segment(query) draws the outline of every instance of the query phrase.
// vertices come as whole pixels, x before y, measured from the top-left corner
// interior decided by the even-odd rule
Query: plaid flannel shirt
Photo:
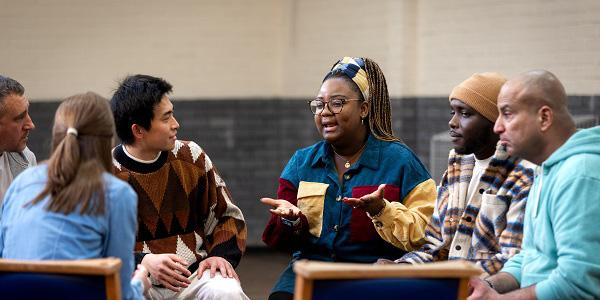
[[[467,194],[473,171],[475,160],[474,154],[460,155],[451,150],[449,157],[449,165],[439,187],[436,206],[426,230],[426,242],[419,250],[410,252],[395,261],[416,264],[434,261],[453,260],[470,260],[484,269],[483,278],[497,273],[508,259],[519,252],[523,236],[523,223],[527,196],[533,181],[533,164],[529,162],[507,154],[499,143],[495,154],[481,177],[475,193],[468,203]]]

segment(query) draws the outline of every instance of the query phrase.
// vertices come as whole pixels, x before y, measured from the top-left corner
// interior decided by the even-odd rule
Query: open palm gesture
[[[296,206],[292,204],[286,200],[275,199],[269,198],[261,198],[260,201],[273,207],[273,209],[270,209],[271,214],[282,217],[288,220],[293,221],[297,220],[301,214],[301,210]]]
[[[385,184],[381,184],[376,191],[370,194],[363,196],[359,198],[344,198],[343,202],[353,207],[354,208],[363,210],[367,212],[372,215],[374,215],[380,212],[384,206],[384,194]]]

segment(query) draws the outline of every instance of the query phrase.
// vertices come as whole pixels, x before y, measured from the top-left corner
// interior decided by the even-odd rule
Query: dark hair
[[[128,76],[120,83],[111,100],[111,107],[114,117],[117,135],[124,145],[131,144],[135,141],[131,128],[134,123],[148,130],[150,129],[155,107],[160,103],[164,95],[172,92],[172,85],[162,78],[138,74],[139,75]]]
[[[78,206],[80,214],[103,215],[105,208],[103,172],[113,173],[111,150],[114,133],[114,121],[107,100],[95,93],[89,93],[74,95],[64,100],[59,106],[56,112],[53,127],[51,156],[48,162],[48,179],[45,187],[39,195],[26,205],[35,204],[43,200],[47,195],[51,197],[45,209],[55,212],[66,214],[72,213]],[[75,132],[68,130],[74,128]]]
[[[370,58],[362,58],[365,65],[365,71],[367,75],[369,92],[368,97],[370,99],[365,99],[357,84],[347,75],[343,71],[339,70],[334,71],[327,75],[323,81],[332,78],[340,78],[348,83],[352,90],[356,92],[362,101],[368,101],[370,105],[369,115],[367,116],[369,129],[375,138],[384,141],[395,141],[402,142],[402,140],[393,134],[392,125],[391,103],[389,97],[386,80],[384,75],[378,64]],[[336,62],[333,66],[338,65]]]
[[[24,95],[24,87],[17,81],[7,76],[0,75],[0,113],[3,109],[5,97],[14,94],[20,96]]]

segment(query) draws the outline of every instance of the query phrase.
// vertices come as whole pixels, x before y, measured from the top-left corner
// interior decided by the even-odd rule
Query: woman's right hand
[[[296,221],[299,217],[301,213],[300,209],[286,200],[275,199],[269,198],[261,198],[260,201],[266,204],[270,205],[275,209],[270,209],[271,214],[282,217],[288,220],[292,221]]]

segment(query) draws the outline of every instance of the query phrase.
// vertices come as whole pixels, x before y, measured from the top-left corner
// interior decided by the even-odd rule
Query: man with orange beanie
[[[449,122],[450,136],[455,148],[450,151],[447,169],[438,188],[436,207],[426,230],[426,243],[419,250],[408,253],[395,262],[417,264],[435,261],[452,260],[466,260],[474,262],[483,268],[482,278],[487,277],[498,272],[509,258],[519,252],[523,234],[523,224],[526,199],[533,180],[533,164],[506,153],[504,148],[499,142],[499,136],[493,132],[495,121],[498,117],[497,98],[501,87],[509,79],[497,73],[476,73],[454,88],[449,98],[452,117]]]

